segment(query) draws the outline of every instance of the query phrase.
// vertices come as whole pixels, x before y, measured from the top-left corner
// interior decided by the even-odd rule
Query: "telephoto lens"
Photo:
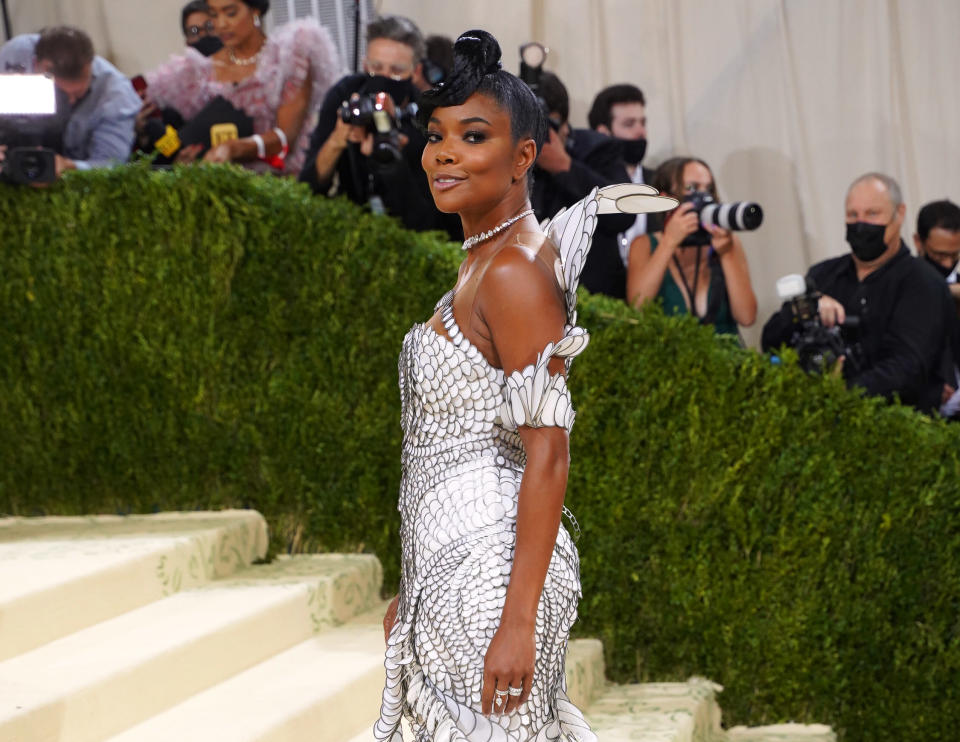
[[[700,212],[700,223],[705,226],[710,225],[733,231],[749,231],[757,229],[762,224],[763,216],[762,208],[756,202],[745,202],[719,203],[709,203],[703,206]]]

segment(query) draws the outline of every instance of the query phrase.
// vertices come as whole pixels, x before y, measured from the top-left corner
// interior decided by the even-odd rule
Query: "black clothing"
[[[921,260],[913,258],[901,240],[900,250],[888,262],[861,281],[857,277],[855,265],[851,254],[827,260],[813,266],[808,273],[808,280],[818,291],[839,301],[848,315],[860,317],[859,337],[863,352],[863,368],[858,373],[846,374],[848,383],[864,388],[868,393],[891,399],[896,392],[902,401],[925,412],[939,409],[943,384],[949,380],[952,300],[942,278]],[[764,325],[761,343],[765,351],[789,342],[793,329],[790,306],[786,305]]]
[[[399,131],[410,140],[402,150],[402,159],[396,163],[384,165],[362,155],[359,144],[350,143],[335,167],[339,182],[336,195],[345,194],[357,204],[368,204],[373,196],[378,196],[387,213],[400,219],[405,227],[419,231],[437,229],[447,231],[453,239],[462,240],[462,227],[458,216],[441,213],[435,206],[420,160],[425,143],[425,137],[412,121],[406,120],[399,127]],[[342,102],[349,99],[352,94],[361,91],[370,78],[364,74],[353,74],[342,78],[327,92],[320,110],[319,117],[299,179],[309,184],[314,193],[327,194],[332,180],[320,181],[317,176],[315,162],[319,150],[334,131]]]
[[[551,174],[539,168],[535,170],[531,201],[539,220],[552,218],[556,213],[588,195],[592,187],[631,182],[622,159],[621,147],[613,138],[588,129],[576,129],[571,131],[566,147],[571,157],[571,169],[564,173]],[[626,269],[620,256],[617,236],[631,227],[636,218],[632,213],[600,216],[590,251],[579,282],[590,291],[624,299],[626,295]]]

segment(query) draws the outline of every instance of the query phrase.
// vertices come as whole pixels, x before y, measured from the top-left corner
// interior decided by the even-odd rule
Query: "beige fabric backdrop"
[[[777,306],[773,282],[783,273],[804,271],[810,263],[845,251],[842,204],[847,183],[862,172],[881,169],[900,180],[909,210],[904,235],[909,244],[918,207],[927,201],[948,196],[960,201],[960,94],[960,56],[955,35],[960,25],[960,2],[953,0],[549,0],[379,0],[380,10],[411,16],[425,32],[455,35],[471,27],[487,28],[501,40],[506,68],[516,70],[519,44],[538,39],[552,50],[546,65],[564,80],[571,94],[573,124],[582,126],[593,94],[607,84],[628,81],[638,84],[647,95],[650,145],[647,164],[655,164],[674,154],[696,154],[712,164],[723,198],[759,200],[767,217],[761,229],[743,237],[760,306],[759,319],[747,339],[754,341],[764,320]],[[155,65],[182,44],[177,27],[179,0],[9,0],[15,30],[21,32],[52,22],[76,23],[92,33],[99,50],[131,74]]]

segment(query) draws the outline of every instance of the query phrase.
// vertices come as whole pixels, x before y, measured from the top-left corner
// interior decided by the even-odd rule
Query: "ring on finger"
[[[516,688],[512,686],[508,686],[508,692],[511,697],[517,697],[523,694],[523,687]]]

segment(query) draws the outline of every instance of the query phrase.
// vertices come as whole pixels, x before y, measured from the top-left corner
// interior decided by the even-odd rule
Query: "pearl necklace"
[[[481,233],[468,238],[463,242],[462,249],[467,250],[493,237],[493,236],[506,229],[513,224],[523,218],[534,213],[534,209],[530,208],[504,221],[490,230]]]
[[[263,48],[251,57],[243,58],[236,56],[232,48],[228,48],[228,55],[232,64],[239,66],[246,66],[257,63]]]

